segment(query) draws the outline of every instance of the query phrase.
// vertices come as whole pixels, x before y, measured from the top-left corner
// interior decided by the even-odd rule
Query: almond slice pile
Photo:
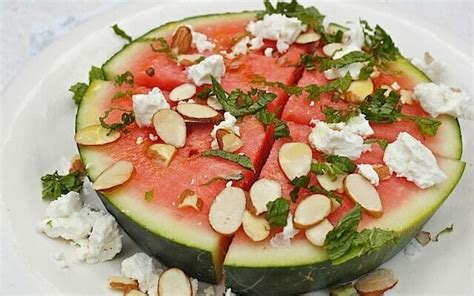
[[[246,197],[245,193],[242,189],[235,187],[225,187],[216,197],[210,208],[209,215],[209,220],[212,228],[217,232],[224,235],[228,235],[232,234],[238,230],[242,223],[243,215],[246,208]]]
[[[299,177],[308,174],[310,170],[312,161],[312,153],[311,149],[307,144],[299,142],[293,142],[291,143],[286,143],[282,145],[279,151],[279,163],[281,168],[289,180],[293,180],[295,177]]]
[[[79,130],[77,132],[75,135],[75,140],[77,144],[91,146],[102,145],[114,142],[115,141],[120,138],[121,134],[117,131],[104,128],[100,125],[92,125]]]
[[[367,179],[362,176],[358,174],[349,174],[344,180],[344,187],[345,191],[351,199],[355,202],[360,204],[362,208],[366,211],[371,215],[375,217],[381,217],[383,213],[382,203],[379,195],[374,186]]]
[[[294,218],[294,222],[295,228],[300,229],[306,229],[317,224],[326,218],[330,214],[331,210],[331,200],[324,195],[319,194],[315,194],[307,197],[299,203],[295,211]]]
[[[217,123],[223,120],[223,115],[206,105],[204,105],[193,103],[184,103],[177,105],[176,110],[182,116],[186,122],[197,123]]]
[[[166,143],[174,146],[178,148],[184,147],[186,140],[186,124],[182,116],[177,112],[173,110],[169,109],[160,109],[153,117],[153,124],[155,128],[157,135]]]
[[[120,160],[112,165],[106,169],[98,176],[93,184],[93,189],[98,191],[103,190],[108,190],[116,187],[123,184],[128,181],[131,176],[134,169],[133,164],[129,161],[124,160]]]

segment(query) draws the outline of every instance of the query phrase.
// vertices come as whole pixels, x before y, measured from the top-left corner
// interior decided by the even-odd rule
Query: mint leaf
[[[361,68],[359,75],[359,80],[367,80],[374,71],[374,66],[372,62],[370,62],[366,65]]]
[[[355,117],[359,115],[359,111],[355,109],[345,109],[347,110],[336,109],[331,107],[327,107],[322,111],[325,116],[325,121],[328,123],[332,123],[347,122],[350,118]]]
[[[352,160],[346,157],[334,155],[325,155],[325,159],[327,163],[316,162],[316,161],[311,164],[311,171],[315,174],[320,175],[327,174],[331,179],[335,180],[337,177],[337,175],[349,174],[354,172],[357,166],[355,164]]]
[[[118,75],[115,78],[115,83],[119,86],[120,86],[124,83],[131,85],[135,84],[134,83],[134,75],[130,71],[126,71],[125,73]]]
[[[428,136],[432,136],[436,135],[439,128],[441,124],[441,121],[431,118],[426,117],[401,114],[401,118],[404,119],[410,120],[415,122],[418,129],[421,133]]]
[[[145,195],[144,198],[147,202],[151,202],[152,201],[154,196],[153,191],[147,191],[146,193],[145,191]]]
[[[290,137],[290,132],[289,128],[285,122],[277,118],[273,121],[275,122],[274,131],[274,136],[276,139],[281,138],[286,138]]]
[[[236,154],[217,149],[213,150],[207,150],[202,152],[201,155],[207,157],[217,157],[231,161],[236,163],[245,168],[250,170],[255,171],[253,164],[251,160],[248,156],[239,154]]]
[[[120,99],[123,98],[128,97],[133,95],[135,93],[131,90],[129,89],[124,92],[121,91],[117,91],[112,98],[112,100]]]
[[[357,203],[356,206],[347,214],[342,218],[334,229],[327,234],[325,242],[325,247],[329,257],[333,265],[338,265],[372,251],[379,249],[386,244],[391,243],[397,243],[399,237],[396,232],[384,230],[378,228],[366,229],[359,233],[357,229],[362,217],[362,207]]]
[[[295,177],[292,181],[291,179],[291,184],[294,185],[294,186],[290,193],[290,197],[293,202],[296,202],[299,192],[301,188],[307,188],[309,184],[310,180],[310,179],[308,176],[304,175],[305,176]]]
[[[399,118],[400,114],[399,95],[395,92],[391,91],[387,98],[385,95],[386,89],[379,89],[373,94],[368,96],[360,105],[360,111],[365,115],[367,120],[378,123],[390,123],[395,122]]]
[[[81,82],[77,82],[77,83],[73,85],[68,89],[73,93],[73,97],[72,98],[76,105],[79,105],[81,102],[88,88],[88,84]]]
[[[303,92],[303,88],[295,85],[288,85],[284,83],[277,81],[269,81],[265,80],[265,78],[259,75],[255,75],[255,76],[251,82],[257,84],[261,84],[265,86],[276,87],[280,88],[284,91],[289,95],[295,95],[300,96]]]
[[[95,80],[105,80],[105,76],[103,71],[102,68],[98,67],[97,67],[93,65],[91,68],[91,70],[89,72],[89,83],[90,83]]]
[[[159,38],[148,39],[144,39],[140,40],[143,41],[147,42],[148,41],[157,42],[159,43],[159,47],[154,47],[156,46],[152,43],[150,44],[151,48],[154,52],[163,53],[169,57],[175,60],[177,59],[177,57],[175,53],[174,54],[170,46],[167,42],[163,37],[157,37]]]
[[[343,92],[347,90],[352,82],[352,78],[348,72],[344,77],[339,78],[328,83],[323,85],[314,85],[316,84],[309,85],[305,87],[305,90],[308,94],[308,98],[314,100],[319,100],[320,95],[323,93],[334,91],[341,92]]]
[[[272,124],[274,124],[274,136],[276,139],[284,137],[288,137],[290,136],[290,132],[288,127],[285,122],[284,122],[278,118],[277,118],[275,113],[271,112],[266,108],[260,110],[255,114],[257,119],[266,127]]]
[[[345,55],[340,58],[336,59],[325,58],[320,61],[320,70],[322,71],[334,68],[341,68],[348,65],[359,62],[366,62],[371,60],[371,55],[365,52],[361,51],[355,51],[349,53]]]
[[[116,131],[120,131],[127,132],[126,127],[131,124],[135,121],[135,118],[132,111],[126,112],[128,111],[118,108],[110,108],[109,110],[105,111],[104,115],[100,117],[99,118],[99,119],[101,126],[111,131],[115,130]],[[121,116],[121,121],[116,123],[107,123],[106,120],[110,114],[110,113],[114,111],[115,110],[124,111]]]
[[[387,139],[377,138],[372,138],[364,140],[364,144],[370,144],[377,143],[380,147],[381,149],[385,150],[389,143]]]
[[[385,71],[388,67],[388,62],[395,61],[400,54],[399,49],[395,45],[393,41],[389,35],[378,25],[373,30],[368,24],[366,20],[360,20],[361,26],[364,32],[365,44],[366,49],[373,57],[375,65]]]
[[[276,227],[281,226],[283,227],[287,225],[287,220],[290,209],[290,202],[282,197],[280,197],[273,201],[267,203],[267,210],[266,217],[271,227]]]
[[[77,171],[70,173],[66,175],[59,175],[57,171],[52,174],[47,174],[41,177],[42,187],[42,198],[46,200],[55,200],[62,195],[66,194],[72,191],[79,192],[83,185],[83,181],[81,177],[81,173]]]
[[[116,24],[114,24],[111,28],[113,29],[114,33],[130,43],[133,41],[132,37],[130,36]]]

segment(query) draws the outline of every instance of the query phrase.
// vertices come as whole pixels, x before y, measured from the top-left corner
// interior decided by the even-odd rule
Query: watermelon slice
[[[185,147],[179,148],[169,167],[163,168],[147,151],[152,144],[161,143],[161,139],[155,140],[156,134],[154,128],[140,128],[133,122],[117,141],[99,146],[78,146],[88,176],[93,182],[107,167],[120,160],[128,160],[134,167],[130,180],[118,187],[99,193],[101,200],[135,242],[145,251],[161,260],[165,265],[179,267],[192,277],[211,283],[219,282],[224,267],[226,285],[239,293],[285,295],[305,292],[326,287],[337,282],[350,280],[373,269],[395,255],[422,227],[455,187],[463,172],[464,164],[459,161],[462,151],[461,134],[457,120],[447,116],[441,118],[442,124],[436,137],[423,137],[413,123],[404,121],[386,125],[372,124],[377,137],[393,141],[400,131],[406,131],[419,139],[436,154],[438,164],[448,177],[446,181],[423,191],[404,179],[395,177],[382,181],[377,188],[384,207],[384,215],[377,219],[364,214],[360,229],[376,227],[393,230],[400,234],[401,239],[397,245],[389,245],[339,265],[332,265],[324,248],[311,245],[302,231],[293,239],[290,247],[273,247],[269,240],[282,229],[274,228],[267,239],[257,242],[251,241],[241,229],[233,236],[220,235],[209,224],[209,209],[217,194],[225,188],[228,177],[240,176],[232,185],[247,190],[259,178],[276,180],[281,184],[283,196],[288,197],[292,187],[278,163],[278,153],[283,144],[292,141],[307,142],[311,119],[324,119],[321,106],[346,107],[344,102],[332,102],[328,94],[323,95],[320,101],[313,106],[305,96],[289,96],[278,88],[268,88],[278,96],[268,107],[286,122],[291,132],[291,139],[274,139],[272,128],[265,128],[253,114],[238,120],[243,145],[237,152],[247,154],[255,168],[253,172],[225,159],[201,157],[201,151],[210,149],[212,123],[187,124],[187,137]],[[151,46],[159,36],[170,42],[173,32],[181,25],[191,25],[195,31],[204,33],[217,42],[213,52],[229,51],[236,40],[244,34],[246,25],[256,17],[256,11],[194,17],[166,24],[149,32],[126,46],[103,65],[106,81],[95,80],[90,85],[77,112],[76,131],[100,123],[98,118],[111,108],[117,108],[107,119],[113,122],[119,120],[123,110],[132,110],[131,95],[113,99],[117,92],[147,93],[154,87],[159,87],[168,100],[168,93],[177,86],[189,82],[183,66],[179,65],[166,54],[153,51]],[[264,55],[263,48],[276,46],[275,42],[265,40],[265,45],[261,50],[252,52],[233,61],[226,61],[227,71],[221,82],[226,92],[238,89],[249,90],[256,75],[262,76],[269,81],[277,81],[290,85],[327,84],[323,75],[315,71],[303,71],[298,65],[301,54],[315,50],[311,45],[291,45],[287,53],[278,57]],[[405,59],[401,57],[390,66],[398,76],[382,75],[373,82],[377,86],[398,82],[403,88],[410,89],[417,83],[429,81],[427,77]],[[184,191],[193,191],[202,201],[200,209],[178,208],[179,198]],[[376,144],[371,151],[363,154],[357,163],[382,164],[383,151]],[[327,218],[333,224],[337,223],[355,204],[345,195],[341,206]],[[118,86],[112,81],[128,70],[134,75],[134,86]],[[417,104],[403,107],[407,114],[426,115]],[[321,154],[313,149],[313,158],[319,159]],[[310,193],[303,189],[300,193],[300,199]],[[316,178],[312,175],[310,184],[317,184]],[[293,213],[299,201],[291,205]],[[170,106],[175,107],[176,103],[169,100]]]

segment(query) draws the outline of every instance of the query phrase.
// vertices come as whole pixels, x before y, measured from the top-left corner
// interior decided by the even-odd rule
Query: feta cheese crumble
[[[220,82],[221,78],[225,73],[225,69],[224,60],[221,55],[214,54],[207,57],[199,63],[195,65],[190,66],[188,69],[188,78],[192,80],[196,86],[200,86],[204,84],[211,84],[211,77],[213,77]]]
[[[113,258],[121,251],[122,245],[122,237],[117,223],[111,215],[102,211],[95,211],[82,204],[79,194],[75,192],[70,192],[60,197],[49,204],[46,210],[47,217],[40,221],[39,226],[40,230],[48,236],[52,238],[62,238],[71,241],[73,245],[80,246],[75,252],[75,256],[77,260],[82,260],[90,264],[109,260]]]
[[[154,87],[151,91],[146,94],[139,94],[133,95],[132,99],[133,103],[133,109],[135,117],[136,124],[140,127],[146,127],[152,125],[152,120],[153,116],[158,110],[163,109],[169,109],[170,107],[164,96],[162,92],[158,87]]]
[[[282,232],[277,233],[272,239],[271,237],[270,244],[271,246],[276,248],[281,247],[286,247],[291,246],[291,239],[293,239],[299,232],[299,230],[295,229],[293,225],[293,216],[290,212],[287,218],[287,225],[283,228]]]
[[[377,186],[379,185],[379,177],[377,173],[374,169],[372,165],[368,164],[359,164],[357,166],[360,174],[368,180],[369,180],[372,185]]]
[[[444,72],[446,71],[446,65],[443,63],[433,59],[429,53],[425,53],[424,57],[423,59],[417,58],[412,59],[411,63],[424,72],[430,79],[436,82],[440,82]]]
[[[156,268],[152,258],[146,254],[141,252],[142,253],[137,253],[130,257],[122,261],[121,266],[121,270],[122,276],[138,280],[140,290],[145,293],[148,293],[148,295],[156,295],[157,291],[157,286],[159,275],[161,274],[162,270]]]
[[[219,148],[216,136],[217,130],[221,129],[225,129],[232,132],[238,136],[240,136],[240,128],[236,125],[237,119],[230,113],[225,111],[224,116],[224,120],[219,123],[218,125],[214,125],[214,127],[212,131],[211,130],[211,135],[212,139],[211,146],[212,149],[217,149]]]
[[[212,50],[216,45],[208,39],[207,35],[195,31],[191,29],[192,37],[192,45],[196,48],[199,53],[201,53],[207,50]]]
[[[454,91],[446,85],[442,84],[439,85],[434,83],[422,83],[415,86],[414,91],[414,98],[420,102],[421,107],[433,117],[436,117],[441,114],[446,114],[461,118],[474,120],[474,102],[470,99],[466,93],[462,92]]]
[[[247,36],[238,41],[232,48],[232,53],[230,54],[234,57],[240,55],[246,55],[248,51],[248,49],[247,45],[249,44],[250,38]]]
[[[401,132],[395,141],[389,144],[386,149],[383,159],[385,163],[390,169],[392,171],[396,173],[397,177],[405,177],[408,181],[412,181],[419,187],[423,189],[428,188],[445,180],[447,175],[438,167],[435,157],[431,151],[419,141],[409,134],[405,132]]]
[[[358,47],[359,49],[363,47],[365,44],[365,38],[364,33],[360,24],[358,23],[351,22],[347,22],[345,26],[349,29],[348,30],[344,32],[342,40],[344,44],[351,44]]]
[[[264,55],[267,57],[271,57],[273,52],[273,48],[269,47],[270,48],[266,48],[264,51]]]
[[[263,38],[261,37],[255,37],[251,39],[249,43],[250,43],[250,49],[253,50],[259,50],[264,45]]]
[[[309,141],[312,147],[327,154],[333,154],[348,157],[352,159],[357,159],[367,149],[363,138],[374,134],[373,130],[363,114],[359,114],[358,116],[350,118],[347,123],[327,123],[316,120],[311,121],[314,126],[309,136]]]
[[[263,19],[255,22],[251,21],[247,26],[247,31],[249,32],[257,38],[273,40],[277,41],[277,49],[281,54],[288,50],[290,44],[294,43],[299,35],[306,30],[307,26],[303,24],[300,20],[294,17],[290,18],[280,14],[272,14],[270,15],[265,15]]]

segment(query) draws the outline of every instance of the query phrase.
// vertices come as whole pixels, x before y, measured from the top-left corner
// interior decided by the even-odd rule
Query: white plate
[[[77,151],[73,141],[75,107],[67,88],[76,81],[85,81],[91,64],[99,65],[124,44],[113,33],[109,26],[117,22],[133,36],[138,36],[152,28],[169,21],[203,13],[246,10],[261,8],[261,2],[232,2],[232,7],[222,2],[162,3],[158,6],[129,5],[89,22],[54,44],[29,65],[5,93],[2,114],[2,198],[1,202],[2,226],[2,278],[5,284],[1,293],[14,294],[116,294],[105,288],[108,275],[119,273],[120,260],[136,251],[134,244],[127,239],[123,252],[116,260],[91,266],[85,265],[76,265],[61,271],[51,260],[52,254],[70,248],[66,243],[49,239],[36,231],[36,223],[43,215],[46,204],[40,198],[40,176],[59,168],[61,158],[66,160]],[[435,232],[450,224],[455,223],[455,231],[422,249],[414,244],[385,265],[395,269],[401,283],[389,294],[394,295],[420,294],[431,295],[472,295],[474,274],[474,203],[472,199],[474,172],[472,165],[467,165],[463,179],[450,198],[427,225],[425,229]],[[445,41],[449,36],[439,36],[406,20],[358,6],[326,3],[320,5],[320,9],[332,21],[355,20],[361,15],[372,24],[379,23],[390,32],[400,49],[408,56],[421,56],[424,51],[429,50],[448,65],[448,81],[473,93],[473,63],[470,58]],[[474,164],[473,123],[462,122],[464,141],[464,160]]]

